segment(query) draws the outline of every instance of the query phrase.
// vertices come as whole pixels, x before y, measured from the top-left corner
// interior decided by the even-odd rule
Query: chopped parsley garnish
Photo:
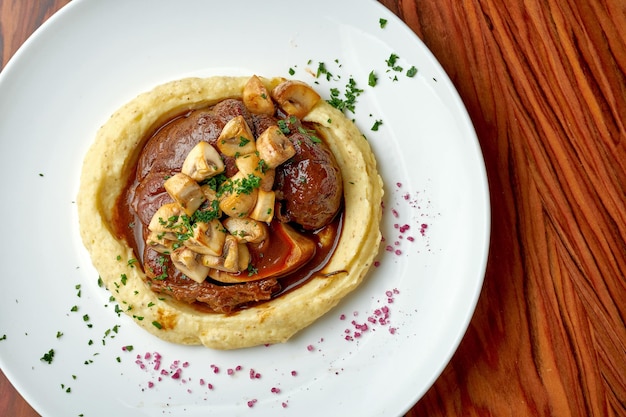
[[[226,193],[243,194],[248,195],[252,193],[255,188],[259,188],[261,180],[261,178],[256,176],[252,174],[248,174],[248,176],[243,178],[238,178],[234,179],[230,178],[221,185],[217,191],[218,198]]]
[[[378,131],[379,127],[383,124],[382,120],[376,120],[374,124],[371,129],[373,131]]]
[[[277,124],[282,133],[286,135],[290,134],[291,132],[286,121],[282,119],[280,120],[278,120]]]
[[[341,99],[339,89],[335,88],[331,88],[331,97],[328,101],[329,104],[341,111],[348,110],[354,113],[356,104],[357,98],[364,90],[357,88],[355,80],[351,77],[348,82],[344,95],[345,98]]]
[[[2,341],[7,339],[7,335],[6,334],[2,334],[4,335],[0,336],[0,341]]]
[[[396,66],[396,63],[399,58],[399,56],[394,53],[391,53],[390,57],[386,60],[384,61],[386,62],[388,67],[393,68]]]
[[[374,87],[377,83],[377,77],[374,71],[371,71],[368,77],[368,85],[372,87]]]
[[[152,325],[159,329],[162,329],[162,325],[158,321],[154,321],[153,320]]]
[[[331,80],[333,76],[327,69],[325,63],[321,62],[319,62],[316,74],[316,78],[318,78],[323,75],[324,77],[325,75],[326,80],[329,81]]]
[[[243,147],[250,142],[250,139],[247,138],[243,136],[240,136],[239,139],[239,147]]]
[[[412,66],[412,67],[408,69],[406,73],[407,77],[411,77],[411,78],[415,76],[416,75],[418,71],[416,67],[414,66]]]
[[[54,349],[51,349],[41,357],[40,360],[49,363],[47,364],[51,364],[53,360],[55,353]]]
[[[385,28],[386,24],[388,23],[387,19],[381,18],[380,17],[379,22],[380,28]]]

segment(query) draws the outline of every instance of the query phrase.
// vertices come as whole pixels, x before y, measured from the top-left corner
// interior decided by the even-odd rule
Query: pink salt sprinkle
[[[314,346],[312,345],[308,345],[307,348],[308,351],[312,351],[314,350]]]
[[[283,402],[282,405],[283,408],[287,408],[288,404],[285,402]]]
[[[280,389],[276,387],[272,387],[271,390],[271,392],[277,394],[281,392],[281,390]]]
[[[292,369],[291,374],[292,376],[296,376],[297,375],[297,371],[293,370]]]
[[[252,408],[256,403],[257,401],[257,399],[252,399],[247,402],[248,407]]]

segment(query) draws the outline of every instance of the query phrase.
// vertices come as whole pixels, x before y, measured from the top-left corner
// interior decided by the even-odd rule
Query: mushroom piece
[[[246,243],[240,242],[238,244],[238,257],[239,265],[238,263],[239,271],[243,271],[247,269],[251,261],[251,255],[248,247]]]
[[[207,255],[202,255],[200,259],[201,264],[208,268],[226,272],[234,273],[239,272],[238,243],[236,239],[231,235],[226,235],[223,251],[221,256]]]
[[[199,260],[199,255],[190,249],[185,247],[182,247],[177,249],[170,255],[172,262],[177,269],[186,276],[199,283],[201,283],[205,280],[209,273],[209,268],[201,263]]]
[[[254,74],[247,82],[244,87],[242,95],[242,99],[245,106],[251,113],[260,114],[273,115],[275,111],[275,107],[268,90],[259,77]]]
[[[240,115],[233,118],[225,125],[216,142],[217,147],[224,155],[232,157],[243,154],[255,152],[256,151],[254,136],[244,117]]]
[[[295,80],[287,80],[277,85],[272,91],[272,97],[287,114],[295,116],[300,119],[304,117],[317,104],[320,99],[319,94],[308,85],[303,82]]]
[[[197,253],[205,255],[221,256],[227,234],[226,231],[219,220],[215,219],[209,222],[197,222],[192,227],[193,236],[190,236],[183,242],[186,247]]]
[[[195,212],[206,199],[205,195],[197,182],[187,175],[182,173],[176,173],[165,181],[164,186],[165,189],[168,193],[182,208],[187,215],[190,216]]]
[[[228,217],[223,222],[223,224],[230,234],[236,238],[238,242],[260,243],[269,237],[269,231],[267,225],[251,218],[242,218]]]
[[[187,232],[185,224],[181,219],[181,215],[184,214],[183,210],[178,203],[168,203],[161,206],[154,214],[148,226],[149,230],[160,234],[162,238],[175,241],[178,240],[178,236]]]
[[[175,240],[165,238],[166,233],[162,233],[151,231],[146,239],[146,243],[149,247],[158,252],[164,254],[169,254],[173,252],[174,248]]]
[[[182,166],[181,172],[187,175],[195,181],[200,182],[205,180],[224,171],[225,167],[220,155],[218,151],[210,144],[204,141],[200,141],[188,154]]]
[[[269,168],[275,168],[295,155],[296,151],[293,145],[287,136],[282,132],[278,126],[274,125],[267,128],[257,139],[256,146],[260,159],[262,159]]]
[[[249,217],[260,222],[270,223],[272,220],[274,215],[275,199],[275,191],[266,191],[262,189],[259,189],[257,198],[255,206],[249,214]]]
[[[247,217],[248,213],[252,210],[256,202],[259,190],[258,187],[259,178],[254,176],[246,176],[238,171],[235,175],[224,182],[221,187],[223,192],[219,199],[219,207],[225,215],[232,217]]]
[[[268,166],[264,159],[261,159],[258,152],[248,153],[250,154],[241,155],[235,159],[235,164],[239,171],[246,176],[249,174],[255,175],[261,179],[260,188],[267,190],[272,190],[275,176],[275,169]]]

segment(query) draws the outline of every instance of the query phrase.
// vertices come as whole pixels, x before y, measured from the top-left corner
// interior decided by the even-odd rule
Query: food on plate
[[[383,187],[371,148],[352,121],[321,98],[313,88],[298,80],[256,77],[228,77],[188,78],[166,83],[136,97],[113,114],[99,130],[84,159],[77,202],[81,237],[102,280],[121,307],[136,323],[162,339],[181,344],[200,344],[221,350],[284,342],[323,315],[362,282],[378,251]]]

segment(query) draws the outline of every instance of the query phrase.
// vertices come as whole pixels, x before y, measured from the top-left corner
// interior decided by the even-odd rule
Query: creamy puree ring
[[[115,226],[117,204],[136,168],[138,158],[146,142],[155,130],[176,116],[194,110],[213,106],[227,99],[243,100],[244,90],[252,77],[218,77],[188,78],[166,83],[138,96],[122,107],[100,128],[84,159],[77,202],[81,237],[103,282],[125,312],[139,325],[151,333],[167,341],[184,344],[199,344],[218,349],[232,349],[284,342],[327,312],[361,283],[377,255],[381,239],[380,226],[383,185],[377,170],[375,158],[367,141],[352,122],[341,112],[323,100],[318,100],[312,109],[298,115],[303,122],[312,124],[323,137],[341,171],[343,198],[342,222],[334,250],[325,265],[299,286],[274,298],[227,313],[204,312],[193,306],[152,290],[147,283],[148,279],[137,254],[128,240],[119,234]],[[258,78],[269,92],[286,80]],[[298,109],[287,109],[289,113],[298,113]]]

